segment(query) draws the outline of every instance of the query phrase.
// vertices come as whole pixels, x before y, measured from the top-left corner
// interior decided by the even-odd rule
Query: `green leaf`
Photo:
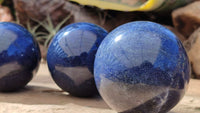
[[[55,30],[58,31],[60,30],[63,24],[69,20],[72,15],[70,14],[56,26]]]
[[[45,32],[36,32],[37,36],[45,36],[49,34]]]
[[[47,17],[44,21],[40,21],[32,18],[30,19],[32,20],[38,24],[39,25],[33,26],[35,27],[31,27],[30,22],[27,23],[27,27],[28,29],[33,35],[34,36],[36,37],[37,41],[41,42],[39,43],[44,43],[44,45],[47,49],[49,43],[50,43],[51,40],[61,28],[69,19],[70,19],[71,15],[70,13],[68,16],[59,23],[58,22],[57,26],[54,26],[51,18],[50,15],[47,15]],[[43,28],[47,31],[46,32],[42,32],[37,30],[41,27]]]

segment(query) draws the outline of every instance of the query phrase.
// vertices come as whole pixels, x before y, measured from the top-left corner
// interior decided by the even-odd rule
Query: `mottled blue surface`
[[[100,44],[104,38],[107,34],[107,31],[106,31],[102,28],[93,24],[87,23],[74,23],[76,24],[72,24],[65,27],[60,31],[59,31],[53,39],[49,47],[47,55],[47,60],[49,69],[53,78],[57,85],[65,91],[69,92],[71,95],[78,96],[91,96],[98,93],[97,92],[97,91],[94,80],[93,71],[94,60],[96,52]]]
[[[139,22],[134,22],[125,24],[117,28],[107,35],[107,36],[101,44],[97,52],[95,60],[94,69],[95,81],[98,89],[101,95],[108,105],[112,108],[119,112],[126,113],[164,113],[168,111],[176,105],[180,100],[183,96],[188,85],[190,76],[190,68],[188,58],[186,52],[178,38],[170,31],[164,27],[160,25],[155,23],[142,21],[137,21]]]
[[[31,34],[24,28],[19,25],[12,23],[4,22],[0,22],[0,91],[14,91],[24,87],[32,78],[34,74],[37,70],[41,57],[39,47],[35,40],[33,38]]]

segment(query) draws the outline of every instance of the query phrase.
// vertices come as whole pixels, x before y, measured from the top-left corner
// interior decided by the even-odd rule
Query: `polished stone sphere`
[[[18,90],[22,88],[32,79],[38,68],[41,57],[39,47],[37,43],[34,39],[33,37],[26,29],[19,25],[13,23],[5,22],[0,22],[0,91],[14,91]]]
[[[49,69],[53,79],[59,87],[68,92],[72,95],[74,96],[85,97],[92,96],[98,93],[98,92],[95,85],[93,73],[93,68],[95,55],[98,48],[100,44],[104,38],[107,34],[107,31],[106,31],[102,28],[96,25],[88,23],[75,23],[67,26],[62,29],[55,36],[50,44],[47,54],[47,60]]]
[[[107,104],[118,112],[123,113],[164,113],[168,111],[174,107],[181,99],[183,97],[188,85],[190,76],[190,68],[188,58],[183,46],[178,38],[171,31],[164,27],[158,24],[152,22],[144,21],[137,21],[122,25],[117,28],[107,35],[101,44],[96,54],[95,62],[94,67],[94,75],[96,84],[99,91],[101,95]]]

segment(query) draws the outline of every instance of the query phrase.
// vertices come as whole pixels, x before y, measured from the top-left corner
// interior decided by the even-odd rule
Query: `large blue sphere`
[[[49,47],[47,55],[47,60],[49,69],[51,73],[53,79],[59,87],[68,92],[72,95],[77,96],[85,97],[86,96],[92,96],[96,94],[98,92],[95,85],[93,73],[93,68],[95,55],[98,48],[100,44],[104,38],[107,34],[107,31],[106,31],[102,28],[93,24],[87,23],[74,23],[76,24],[72,24],[65,27],[60,31],[59,31],[53,39]]]
[[[190,68],[188,58],[185,50],[178,38],[169,30],[162,26],[158,24],[152,22],[140,21],[128,23],[121,26],[117,28],[107,35],[107,36],[101,44],[97,52],[95,60],[94,69],[95,81],[98,89],[101,95],[107,104],[112,108],[119,112],[124,113],[164,113],[168,111],[176,105],[180,100],[183,96],[188,85],[190,76]]]
[[[35,72],[37,71],[41,57],[39,47],[38,45],[30,33],[24,28],[19,25],[12,23],[5,22],[1,22],[0,25],[0,91],[14,91],[24,87],[32,78]]]

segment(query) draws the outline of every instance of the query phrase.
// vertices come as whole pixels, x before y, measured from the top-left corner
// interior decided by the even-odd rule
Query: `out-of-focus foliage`
[[[2,4],[4,0],[0,0],[0,4]]]
[[[31,34],[35,37],[38,42],[43,44],[46,47],[48,47],[48,43],[49,44],[51,40],[55,35],[68,20],[70,19],[71,15],[68,15],[64,20],[63,18],[63,22],[62,20],[58,25],[54,26],[50,16],[47,16],[47,17],[44,21],[40,22],[42,21],[31,19],[37,23],[37,25],[32,27],[29,22],[28,24],[27,22],[27,28]],[[46,31],[41,31],[37,29],[39,29],[42,28]]]

